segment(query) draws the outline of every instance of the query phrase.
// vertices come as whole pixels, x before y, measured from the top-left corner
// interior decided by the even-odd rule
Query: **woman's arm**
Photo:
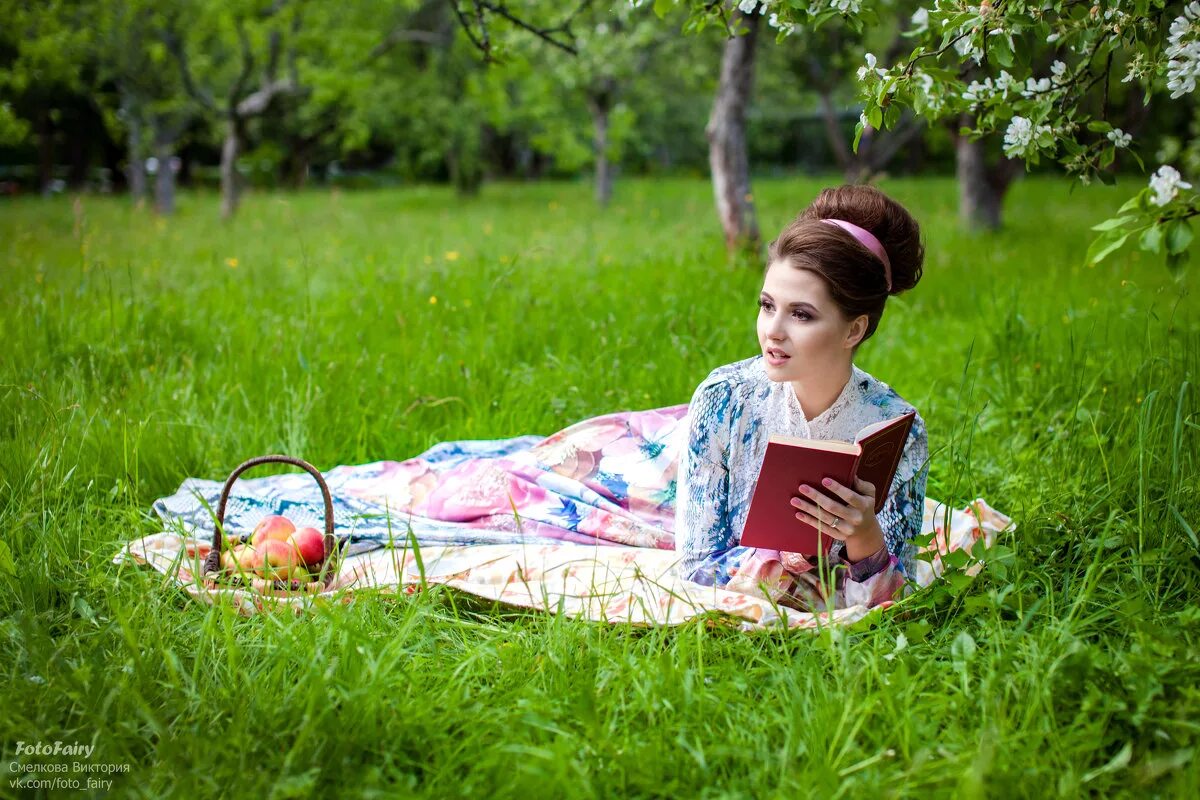
[[[728,447],[731,416],[736,412],[729,383],[719,382],[698,387],[689,405],[686,434],[680,457],[676,489],[675,544],[682,557],[682,574],[688,579],[708,585],[723,585],[728,579],[726,563],[734,544],[729,511],[729,490]]]
[[[897,470],[897,478],[906,477],[893,484],[891,493],[872,523],[868,519],[858,535],[860,542],[838,544],[824,563],[833,578],[832,586],[820,581],[817,566],[801,554],[760,549],[748,555],[728,588],[760,595],[759,583],[768,586],[768,596],[809,609],[824,606],[831,598],[835,607],[861,603],[869,606],[891,599],[904,585],[911,540],[920,532],[928,470],[926,426],[918,415],[915,419]]]

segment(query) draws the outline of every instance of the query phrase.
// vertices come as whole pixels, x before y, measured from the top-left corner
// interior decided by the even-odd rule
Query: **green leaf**
[[[867,115],[868,123],[877,130],[881,130],[882,126],[883,112],[880,106],[876,105],[872,105],[867,111]]]
[[[1131,232],[1109,231],[1094,240],[1089,248],[1086,258],[1088,264],[1093,265],[1101,261],[1110,254],[1120,248],[1125,242]]]
[[[1189,261],[1190,251],[1186,251],[1176,254],[1168,254],[1166,262],[1167,267],[1172,276],[1178,277],[1183,266]]]
[[[1165,241],[1168,254],[1178,254],[1186,251],[1193,238],[1193,233],[1189,222],[1185,219],[1176,218],[1167,223],[1165,233]]]
[[[1130,215],[1126,215],[1108,219],[1092,227],[1091,230],[1096,231],[1106,231],[1123,227],[1128,223],[1137,219],[1137,217]]]
[[[674,4],[673,0],[655,0],[654,6],[653,8],[654,12],[660,19],[665,17],[669,12]]]
[[[899,121],[902,111],[900,105],[895,102],[891,102],[887,107],[884,114],[884,127],[888,129],[893,129]]]
[[[855,133],[852,145],[853,152],[857,154],[860,142],[864,129],[862,122],[861,121],[856,124]]]
[[[1132,741],[1127,741],[1118,753],[1104,765],[1085,773],[1082,779],[1082,783],[1087,783],[1107,773],[1116,772],[1125,769],[1129,764],[1132,758],[1133,746]]]
[[[1119,208],[1118,213],[1123,214],[1129,211],[1144,210],[1144,198],[1149,189],[1147,188],[1139,192],[1128,200]]]
[[[967,662],[973,659],[977,649],[976,643],[972,636],[966,631],[961,631],[951,645],[951,650],[953,658],[956,662]]]
[[[1109,133],[1113,128],[1111,124],[1102,120],[1093,120],[1087,124],[1087,129],[1092,132],[1099,133]]]
[[[989,57],[994,58],[997,63],[1002,67],[1010,69],[1013,65],[1013,51],[1004,35],[997,37],[995,41],[990,42],[988,51]]]
[[[1139,240],[1139,245],[1142,250],[1160,254],[1163,236],[1163,228],[1156,224],[1146,228]]]

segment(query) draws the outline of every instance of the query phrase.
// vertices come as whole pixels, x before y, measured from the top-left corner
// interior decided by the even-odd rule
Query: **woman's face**
[[[850,359],[853,346],[866,330],[866,315],[847,322],[830,297],[824,280],[809,270],[795,268],[785,261],[775,261],[768,268],[760,297],[757,324],[758,337],[768,377],[778,382],[796,380],[809,376],[826,374],[830,371],[841,372]],[[770,354],[777,350],[788,357],[779,364]]]

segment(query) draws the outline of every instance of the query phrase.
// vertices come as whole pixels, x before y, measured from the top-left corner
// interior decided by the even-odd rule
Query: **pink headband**
[[[890,261],[884,248],[878,239],[868,230],[844,220],[827,218],[819,221],[840,227],[852,234],[858,241],[879,258],[883,263],[888,292],[892,290],[892,285]]]

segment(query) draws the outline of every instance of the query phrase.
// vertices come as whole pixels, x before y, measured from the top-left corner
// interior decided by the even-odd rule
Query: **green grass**
[[[918,406],[927,421],[933,458],[928,494],[958,504],[980,495],[1018,521],[1012,557],[961,589],[943,585],[865,632],[749,635],[697,625],[646,631],[501,610],[441,588],[400,599],[372,596],[301,619],[266,614],[248,619],[189,601],[148,570],[110,564],[121,542],[159,529],[148,508],[191,475],[221,480],[244,458],[273,451],[297,454],[321,467],[413,456],[439,440],[548,434],[590,415],[683,403],[712,367],[752,355],[759,270],[726,265],[706,182],[624,182],[609,213],[594,210],[587,185],[490,186],[467,202],[438,187],[354,194],[252,195],[232,225],[218,224],[214,196],[183,195],[178,216],[162,222],[116,198],[7,201],[0,216],[0,728],[5,796],[16,764],[56,760],[14,756],[17,742],[95,743],[89,763],[129,765],[113,787],[123,794],[197,796],[743,796],[1195,796],[1200,789],[1200,581],[1197,389],[1200,329],[1193,274],[1176,284],[1157,260],[1126,252],[1090,269],[1080,264],[1092,224],[1112,213],[1121,193],[1037,179],[1013,188],[1005,232],[975,238],[956,229],[954,185],[948,180],[890,181],[883,187],[912,208],[928,232],[926,276],[914,292],[891,301],[876,337],[860,350],[858,363]],[[775,232],[818,191],[818,181],[758,181],[755,192],[765,231]]]

